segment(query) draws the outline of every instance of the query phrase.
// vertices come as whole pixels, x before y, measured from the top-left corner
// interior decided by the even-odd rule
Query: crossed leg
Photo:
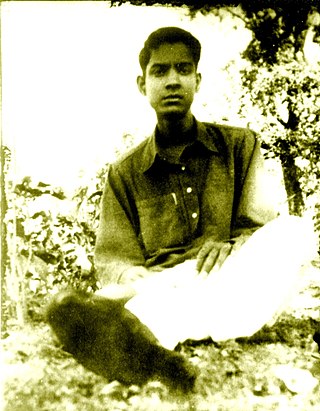
[[[316,243],[312,224],[302,218],[289,216],[276,218],[254,233],[244,245],[227,259],[219,271],[214,271],[205,279],[198,277],[195,270],[195,261],[188,261],[177,266],[166,275],[165,270],[162,277],[170,279],[168,283],[159,281],[161,277],[157,274],[157,280],[153,285],[151,280],[137,295],[127,302],[126,308],[136,315],[154,334],[164,347],[172,349],[180,342],[190,339],[198,340],[209,337],[216,341],[252,335],[266,324],[274,320],[294,290],[297,283],[302,265],[308,262],[315,254]],[[170,278],[171,274],[178,280],[174,283]]]

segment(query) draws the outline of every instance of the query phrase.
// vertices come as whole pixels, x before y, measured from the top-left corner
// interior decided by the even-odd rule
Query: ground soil
[[[47,325],[43,322],[29,323],[22,327],[12,326],[2,342],[2,356],[1,375],[3,391],[3,411],[53,411],[128,410],[132,411],[157,410],[231,411],[280,410],[318,411],[320,404],[320,357],[317,346],[312,337],[320,317],[320,265],[316,263],[305,268],[300,290],[272,327],[266,327],[253,337],[227,341],[218,344],[209,339],[198,342],[188,341],[178,348],[193,364],[200,371],[194,392],[187,395],[171,391],[159,381],[152,381],[142,387],[134,386],[126,387],[115,381],[109,382],[85,369],[55,343]]]

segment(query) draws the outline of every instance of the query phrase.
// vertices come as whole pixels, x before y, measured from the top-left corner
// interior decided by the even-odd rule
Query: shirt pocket
[[[169,194],[148,199],[138,201],[137,204],[140,226],[140,233],[147,252],[152,253],[162,248],[168,248],[182,245],[186,242],[187,236],[186,223],[183,217],[183,213],[175,193],[171,193]]]

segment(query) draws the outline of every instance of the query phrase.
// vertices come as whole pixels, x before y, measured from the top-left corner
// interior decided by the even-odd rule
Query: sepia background
[[[219,121],[227,116],[230,122],[240,122],[236,115],[237,107],[230,108],[230,102],[225,99],[233,95],[232,83],[223,69],[231,61],[237,61],[251,39],[251,34],[240,20],[225,13],[224,17],[212,15],[205,16],[200,14],[191,19],[187,8],[158,6],[147,7],[125,4],[120,7],[110,7],[109,2],[3,2],[2,7],[2,67],[3,89],[2,101],[3,117],[3,140],[14,152],[16,178],[28,175],[67,188],[74,188],[81,173],[88,173],[113,158],[115,148],[125,133],[130,133],[138,140],[150,133],[155,125],[154,115],[147,102],[139,93],[136,84],[136,78],[140,71],[138,55],[148,35],[154,30],[162,26],[176,25],[191,31],[202,43],[202,56],[199,69],[203,76],[202,86],[194,104],[194,113],[200,120]]]
[[[150,32],[162,26],[178,26],[192,32],[202,43],[202,56],[199,67],[203,83],[193,105],[193,112],[199,120],[246,126],[258,132],[267,162],[268,178],[263,186],[264,194],[277,205],[280,214],[293,214],[311,217],[319,238],[320,227],[320,0],[241,1],[241,6],[230,7],[228,0],[213,8],[214,1],[185,1],[208,6],[197,12],[191,7],[147,6],[133,0],[138,6],[118,2],[112,7],[110,1],[0,1],[1,19],[2,134],[1,193],[1,348],[0,405],[4,411],[109,410],[147,411],[151,410],[220,411],[318,410],[320,393],[320,357],[313,336],[316,329],[320,335],[320,270],[319,253],[302,269],[300,289],[273,326],[264,328],[252,337],[216,343],[210,340],[184,343],[176,347],[199,372],[194,394],[178,396],[157,380],[141,386],[125,386],[116,381],[108,381],[82,367],[54,341],[45,318],[45,308],[52,295],[69,286],[92,292],[99,288],[92,259],[100,210],[100,201],[109,164],[126,150],[147,136],[154,128],[156,119],[147,101],[137,90],[136,78],[139,73],[138,54]]]

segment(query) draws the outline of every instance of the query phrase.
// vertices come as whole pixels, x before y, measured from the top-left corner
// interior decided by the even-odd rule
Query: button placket
[[[194,186],[195,182],[195,177],[187,165],[179,165],[180,172],[176,176],[180,186],[181,200],[182,200],[180,204],[182,206],[181,211],[183,210],[183,214],[188,222],[189,228],[189,235],[193,235],[197,228],[199,217],[199,201],[197,191]]]
[[[192,232],[196,230],[198,224],[199,214],[199,200],[197,194],[197,190],[193,188],[194,180],[188,173],[182,175],[181,183],[184,187],[183,190],[186,209],[190,225]]]

